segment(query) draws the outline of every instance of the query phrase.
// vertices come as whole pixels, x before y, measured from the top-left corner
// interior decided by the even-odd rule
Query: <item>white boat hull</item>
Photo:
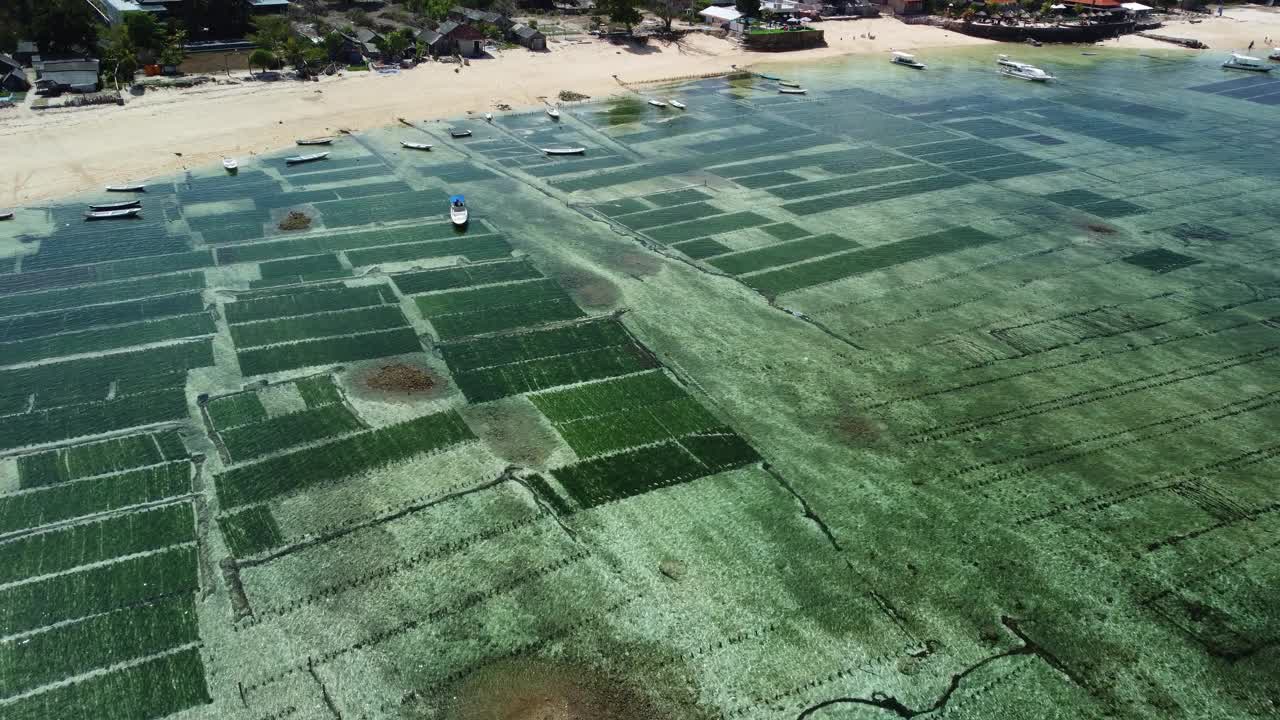
[[[793,88],[785,87],[779,89],[779,93],[782,94],[805,95],[807,92],[807,90],[800,88]]]
[[[334,139],[331,138],[318,138],[314,139],[300,139],[296,140],[296,144],[300,146],[330,145]]]
[[[433,146],[429,144],[401,141],[402,147],[409,149],[427,151],[431,150]]]
[[[93,204],[89,205],[89,211],[100,212],[112,211],[133,208],[140,208],[140,200],[133,200],[117,203],[113,203]]]
[[[92,212],[85,213],[86,220],[94,220],[117,219],[136,217],[140,210],[139,208]]]
[[[559,111],[554,109],[549,109],[546,110],[547,115],[553,119],[558,120],[561,116]]]
[[[647,103],[655,107],[663,108],[667,107],[667,103],[657,100],[649,100]]]
[[[14,215],[14,211],[0,211],[0,221],[13,219]]]
[[[676,100],[672,100],[668,102],[672,107],[683,110],[686,109],[686,105]]]
[[[543,152],[548,155],[552,156],[569,155],[581,155],[585,153],[585,148],[581,147],[576,147],[572,148],[544,148]]]
[[[235,172],[238,168],[238,162],[233,159],[224,159],[222,163],[224,168],[229,172]]]
[[[453,225],[460,227],[467,225],[469,218],[469,211],[465,209],[462,210],[450,209],[450,218]]]
[[[145,186],[141,185],[127,185],[125,186],[108,186],[104,189],[108,192],[145,192]]]

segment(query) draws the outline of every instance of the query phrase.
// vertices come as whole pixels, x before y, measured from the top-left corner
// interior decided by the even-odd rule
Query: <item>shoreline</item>
[[[852,55],[872,55],[901,50],[987,45],[995,43],[932,27],[906,25],[889,18],[827,22],[827,47],[787,53],[748,52],[732,42],[696,32],[679,41],[640,47],[597,41],[551,44],[549,52],[531,53],[523,48],[502,51],[464,66],[430,62],[388,77],[353,71],[317,82],[241,80],[236,84],[206,85],[191,89],[150,91],[119,106],[32,111],[24,108],[0,117],[0,157],[5,157],[8,181],[0,194],[0,206],[20,207],[117,183],[132,182],[219,163],[223,156],[247,157],[292,146],[296,137],[334,134],[340,129],[358,132],[395,124],[397,117],[430,121],[494,112],[500,102],[522,112],[556,102],[560,90],[570,90],[599,100],[631,91],[633,86],[728,74],[765,62],[808,63]]]

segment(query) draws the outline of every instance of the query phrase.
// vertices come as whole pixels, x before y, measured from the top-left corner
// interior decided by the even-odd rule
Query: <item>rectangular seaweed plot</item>
[[[667,402],[686,397],[686,392],[663,372],[655,371],[632,375],[603,382],[585,384],[570,388],[531,395],[530,399],[553,424],[563,424],[586,418],[608,414],[651,403]]]
[[[650,237],[659,242],[670,243],[770,224],[774,221],[750,211],[720,215],[710,218],[663,226],[647,231]]]
[[[423,349],[411,327],[385,331],[346,336],[331,337],[282,345],[276,345],[237,352],[237,356],[242,372],[246,377],[304,367],[317,366],[418,352]]]
[[[155,509],[112,517],[98,522],[75,525],[61,529],[32,535],[0,544],[0,585],[68,570],[84,565],[194,541],[194,520],[190,503],[184,502]]]
[[[294,383],[308,408],[315,408],[334,403],[341,402],[342,398],[331,375],[326,374],[300,379]]]
[[[594,349],[631,344],[633,339],[617,320],[607,319],[575,324],[548,330],[540,330],[495,336],[444,344],[438,346],[451,371],[456,373],[568,354]]]
[[[79,481],[13,495],[0,495],[0,533],[32,528],[85,516],[158,501],[186,494],[191,492],[191,464],[186,462],[174,462],[167,464],[112,476]]]
[[[440,338],[446,340],[536,326],[585,317],[582,311],[567,295],[563,298],[465,313],[459,313],[429,318]]]
[[[953,252],[998,241],[995,236],[964,226],[801,264],[752,276],[745,280],[749,285],[766,294],[777,295],[793,290],[882,269],[932,256]]]
[[[284,540],[283,534],[274,516],[266,505],[258,505],[230,514],[224,515],[218,519],[219,527],[234,555],[239,558],[252,556],[283,544]]]
[[[324,337],[389,329],[409,326],[398,305],[376,305],[370,307],[233,325],[231,329],[232,338],[237,348],[243,349]]]
[[[332,404],[318,408],[277,416],[258,423],[220,432],[220,436],[233,462],[238,463],[278,451],[363,429],[363,424],[342,404]]]
[[[644,230],[658,226],[681,222],[718,215],[725,212],[704,202],[695,202],[689,204],[666,207],[615,217],[617,221],[634,230]]]
[[[694,259],[703,259],[732,252],[732,249],[716,240],[707,237],[673,244],[671,247]]]
[[[35,689],[47,684],[119,663],[145,657],[198,641],[198,627],[192,595],[186,595],[115,611],[33,634],[22,639],[0,643],[0,697],[6,697]]]
[[[122,261],[101,263],[90,266],[80,266],[42,271],[25,272],[0,277],[0,294],[29,292],[152,275],[197,269],[214,265],[211,250],[198,250]]]
[[[214,426],[219,430],[229,429],[239,426],[258,422],[266,418],[266,410],[256,392],[250,391],[235,394],[211,400],[207,406],[207,412]]]
[[[66,620],[72,620],[134,604],[197,589],[195,546],[185,546],[110,564],[0,589],[0,633],[6,635],[35,629]]]
[[[24,489],[127,470],[160,463],[167,459],[161,448],[152,434],[142,434],[18,457],[19,484]]]
[[[410,272],[393,275],[392,280],[403,294],[412,294],[457,289],[477,285],[543,278],[543,275],[526,260],[517,261],[485,263],[468,266]]]
[[[448,411],[365,432],[325,444],[308,448],[232,469],[220,475],[216,484],[219,501],[224,510],[257,503],[325,481],[340,479],[424,453],[432,452],[476,438],[455,411]]]
[[[583,459],[680,437],[688,434],[712,429],[721,425],[720,421],[693,398],[688,396],[674,400],[651,403],[635,408],[556,425],[557,430],[569,446]]]
[[[336,255],[327,254],[300,257],[291,259],[264,262],[259,265],[261,277],[265,279],[301,275],[309,276],[324,273],[331,273],[344,270]]]
[[[958,174],[950,174],[849,192],[787,203],[781,206],[782,209],[797,215],[806,215],[857,206],[864,204],[941,190],[959,187],[969,184],[973,181]]]
[[[102,402],[72,405],[0,418],[0,449],[8,449],[93,435],[169,421],[185,419],[188,414],[185,396],[181,387],[171,390],[133,395]]]
[[[513,395],[648,370],[657,366],[656,360],[636,344],[588,350],[465,372],[453,372],[453,378],[468,400],[476,403],[494,400]]]
[[[5,707],[7,720],[48,720],[52,718],[94,718],[98,720],[132,720],[161,718],[191,707],[211,702],[204,675],[204,668],[198,649],[192,648],[177,653],[161,656],[144,662],[26,697]]]
[[[858,247],[857,243],[833,234],[824,234],[803,239],[767,246],[753,250],[718,257],[707,261],[712,265],[726,272],[736,275],[757,271],[780,265],[784,265],[852,249]]]
[[[153,298],[98,305],[16,316],[0,320],[0,340],[8,342],[58,333],[81,331],[98,326],[130,323],[171,316],[199,313],[204,307],[200,293],[184,293]]]
[[[389,301],[383,292],[389,290],[377,285],[315,290],[303,289],[255,299],[243,300],[223,305],[229,323],[234,324],[285,317],[348,309],[383,304]]]
[[[1162,248],[1157,248],[1122,258],[1122,261],[1156,273],[1166,273],[1203,262],[1193,257]]]
[[[62,289],[0,297],[0,316],[67,309],[95,304],[112,303],[201,289],[206,285],[203,273],[194,272],[82,286],[72,289]]]
[[[348,251],[347,256],[353,266],[359,267],[384,263],[451,257],[464,257],[473,262],[503,258],[511,255],[512,247],[501,234],[470,235],[464,238],[415,242]]]
[[[0,363],[17,363],[134,347],[149,344],[215,334],[217,329],[212,317],[203,312],[123,325],[96,328],[75,332],[38,337],[16,342],[0,343]]]

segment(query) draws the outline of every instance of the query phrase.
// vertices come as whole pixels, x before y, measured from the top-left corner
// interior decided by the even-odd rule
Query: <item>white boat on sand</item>
[[[1011,60],[1008,56],[1003,54],[998,56],[997,61],[998,70],[1003,75],[1035,82],[1044,82],[1057,79],[1055,77],[1041,69],[1032,65]]]
[[[13,219],[15,212],[11,210],[0,209],[0,221]]]
[[[129,208],[125,209],[100,211],[90,211],[85,213],[86,220],[93,220],[116,219],[136,217],[140,212],[141,208]]]
[[[563,148],[544,148],[543,152],[549,156],[572,155],[581,155],[585,153],[585,147],[565,147]]]
[[[914,55],[905,52],[893,51],[891,57],[891,63],[915,69],[926,69],[927,66],[917,61]]]
[[[297,145],[301,146],[322,145],[329,145],[333,142],[333,138],[329,137],[319,137],[321,138],[299,139],[295,141]]]
[[[108,192],[145,192],[145,186],[142,184],[136,184],[132,185],[126,185],[106,186],[105,190]]]
[[[223,158],[222,163],[225,170],[230,173],[236,173],[238,169],[238,162],[233,158]]]
[[[1229,59],[1223,63],[1223,67],[1227,69],[1232,69],[1266,73],[1272,71],[1272,66],[1265,63],[1262,59],[1237,53],[1233,53]]]
[[[434,147],[430,144],[417,142],[405,141],[399,141],[403,148],[424,151],[430,151]]]
[[[285,159],[286,164],[291,165],[306,163],[321,160],[327,158],[330,153],[326,152],[318,153],[291,157]]]

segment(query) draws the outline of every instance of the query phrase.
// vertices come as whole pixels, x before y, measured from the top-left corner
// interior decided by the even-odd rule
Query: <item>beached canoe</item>
[[[298,139],[295,141],[298,146],[306,146],[329,145],[333,142],[333,138],[327,137],[320,137],[322,138]]]
[[[230,173],[235,174],[238,170],[238,162],[233,158],[223,158],[222,163],[225,170]]]
[[[128,208],[124,209],[101,211],[90,211],[85,213],[86,220],[98,220],[113,219],[132,218],[137,216],[141,209],[139,208]]]
[[[571,155],[581,155],[585,153],[585,147],[566,147],[564,148],[544,148],[543,152],[550,156]]]
[[[106,186],[105,190],[108,192],[145,192],[145,185],[139,184],[134,185],[126,185]]]
[[[673,107],[681,110],[686,109],[687,106],[683,103],[679,101],[672,99],[674,100],[669,100],[669,104]]]
[[[306,163],[321,160],[327,158],[330,153],[326,152],[318,153],[291,157],[285,159],[286,164],[291,165]]]
[[[549,106],[546,110],[547,115],[553,119],[558,120],[561,116],[560,111],[557,109]]]
[[[0,221],[9,220],[13,218],[15,214],[13,210],[0,210]]]
[[[783,87],[794,88],[799,88],[800,86],[798,82],[779,80],[778,84]]]
[[[450,196],[450,218],[452,223],[458,227],[463,227],[468,223],[469,217],[469,212],[466,206],[464,196],[460,195]]]
[[[116,203],[90,204],[88,208],[92,211],[109,211],[133,208],[139,208],[141,205],[140,200],[130,200]]]
[[[399,141],[403,148],[409,149],[425,151],[431,150],[433,146],[429,144],[417,142],[403,141]]]
[[[454,138],[460,138],[472,136],[472,132],[468,129],[460,128],[450,128],[449,131],[450,136]]]
[[[660,100],[655,99],[651,99],[647,101],[651,105],[656,107],[663,108],[667,107],[667,103]]]
[[[783,87],[779,89],[779,93],[784,94],[788,94],[803,95],[807,93],[806,89],[795,87]]]

